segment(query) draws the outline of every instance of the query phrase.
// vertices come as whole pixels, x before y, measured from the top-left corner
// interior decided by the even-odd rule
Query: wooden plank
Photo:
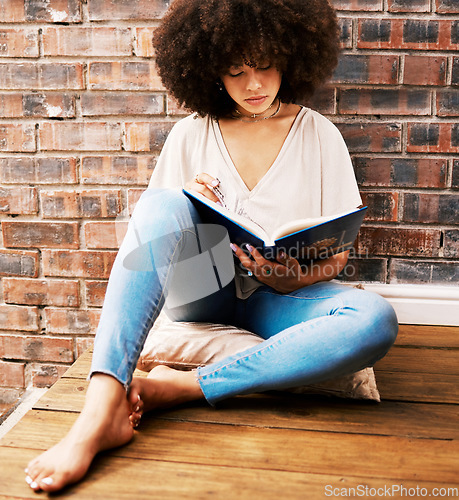
[[[385,401],[380,404],[370,404],[362,402],[350,402],[334,399],[279,396],[254,395],[237,397],[220,403],[217,410],[212,410],[205,406],[188,406],[167,410],[155,415],[156,418],[180,420],[184,421],[248,426],[336,432],[444,439],[459,439],[459,406],[455,405],[411,403],[404,403]]]
[[[399,333],[396,341],[396,345],[422,346],[426,347],[434,347],[459,348],[459,327],[430,326],[428,325],[400,325],[399,329]]]
[[[359,475],[377,478],[389,477],[395,480],[416,480],[421,478],[426,481],[451,482],[457,481],[457,471],[459,467],[459,440],[416,439],[400,437],[351,434],[343,433],[265,428],[162,420],[146,417],[134,439],[126,446],[114,450],[109,454],[120,457],[157,460],[229,467],[240,464],[247,468],[320,474],[353,475],[358,471]],[[75,418],[76,414],[62,412],[40,412],[32,411],[2,439],[1,446],[42,450],[49,447],[62,438]]]
[[[459,404],[459,376],[455,375],[446,375],[419,373],[380,371],[376,367],[375,372],[377,383],[382,399],[389,400],[420,402],[444,403]]]
[[[92,356],[92,349],[88,349],[88,350],[84,352],[72,366],[63,374],[62,378],[66,378],[87,380],[88,375],[90,371]],[[137,376],[146,376],[147,373],[139,370],[135,370],[134,375]]]
[[[459,404],[459,375],[450,375],[385,371],[376,366],[375,371],[377,384],[383,399],[416,402],[449,403]],[[87,381],[82,379],[75,386],[73,379],[67,379],[63,378],[50,389],[33,407],[39,409],[62,409],[68,411],[81,411],[84,399],[84,391],[87,386]],[[139,372],[144,376],[146,374]]]
[[[403,347],[393,346],[386,356],[375,364],[375,369],[387,371],[424,373],[435,374],[459,375],[459,349],[445,350],[447,349],[429,348]]]
[[[433,437],[439,439],[448,439],[459,438],[459,407],[454,405],[412,404],[385,401],[380,404],[332,398],[324,398],[283,393],[276,393],[267,395],[255,395],[232,398],[219,404],[219,411],[215,411],[204,402],[200,402],[180,408],[155,412],[156,418],[178,419],[196,422],[221,423],[265,427],[344,432],[419,437]],[[77,390],[86,383],[79,380],[75,390],[74,380],[61,380],[34,405],[34,409],[80,412],[84,403],[84,391]]]
[[[361,477],[314,474],[259,470],[249,468],[210,466],[150,460],[136,460],[120,458],[107,455],[96,458],[85,481],[67,488],[59,494],[59,498],[71,497],[81,499],[105,498],[123,500],[188,499],[225,499],[234,498],[251,500],[256,499],[277,499],[324,498],[324,493],[337,488],[354,488],[358,491],[381,490],[392,486],[390,479],[377,479]],[[27,449],[0,448],[0,462],[4,464],[2,481],[0,485],[0,499],[13,498],[36,499],[37,495],[25,484],[23,471],[24,463],[35,457],[36,451]],[[403,485],[406,489],[420,487],[431,491],[435,488],[456,487],[452,484],[404,480]],[[401,498],[395,491],[390,497]]]
[[[90,368],[92,357],[92,349],[89,349],[84,352],[70,368],[62,375],[62,378],[73,378],[86,379],[90,370]]]

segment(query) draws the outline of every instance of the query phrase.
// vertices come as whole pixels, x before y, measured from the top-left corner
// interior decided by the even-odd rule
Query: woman
[[[379,296],[330,282],[344,267],[348,256],[346,251],[305,268],[296,260],[281,252],[275,261],[265,260],[254,248],[231,245],[237,266],[230,251],[222,267],[235,269],[235,278],[207,293],[197,293],[194,300],[176,300],[188,284],[186,276],[180,275],[178,263],[198,242],[199,215],[179,188],[185,186],[248,217],[268,230],[292,219],[335,214],[358,207],[361,202],[347,150],[337,129],[320,114],[294,103],[311,96],[315,88],[330,75],[337,62],[337,20],[327,0],[176,0],[155,36],[157,62],[163,82],[180,103],[195,113],[180,121],[170,133],[147,190],[138,203],[112,271],[96,340],[90,382],[83,411],[69,433],[59,444],[28,464],[26,480],[34,490],[55,491],[83,477],[98,451],[128,443],[143,411],[203,398],[212,404],[231,395],[291,387],[321,381],[368,367],[387,353],[397,334],[397,322],[392,307]],[[168,315],[176,321],[207,321],[231,324],[246,328],[266,339],[259,346],[195,371],[185,372],[157,366],[146,379],[131,379],[146,336],[165,303]]]

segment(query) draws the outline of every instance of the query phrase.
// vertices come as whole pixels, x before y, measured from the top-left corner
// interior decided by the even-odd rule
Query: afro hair
[[[220,77],[232,66],[249,60],[254,65],[268,62],[282,73],[282,81],[278,96],[285,103],[302,102],[308,99],[314,92],[332,73],[337,63],[339,48],[339,33],[336,15],[327,0],[175,0],[154,34],[154,43],[159,74],[165,86],[183,107],[202,116],[208,115],[217,119],[233,112],[235,104],[221,85]]]

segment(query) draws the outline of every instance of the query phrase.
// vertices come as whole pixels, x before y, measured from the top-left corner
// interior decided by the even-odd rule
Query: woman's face
[[[244,64],[237,66],[231,66],[229,69],[221,78],[227,92],[234,101],[239,112],[245,115],[260,114],[267,110],[275,100],[278,92],[281,85],[282,77],[281,73],[274,67],[270,66],[269,63],[259,65],[255,67]]]

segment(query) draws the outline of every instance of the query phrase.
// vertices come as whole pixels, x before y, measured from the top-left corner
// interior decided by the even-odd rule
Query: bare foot
[[[98,452],[123,445],[130,441],[133,436],[133,429],[128,417],[133,409],[126,397],[126,392],[123,386],[111,376],[96,373],[91,379],[86,396],[85,405],[77,420],[65,438],[56,445],[33,460],[28,465],[26,471],[26,481],[34,491],[42,490],[48,492],[60,490],[66,485],[79,481],[86,473],[93,459]]]
[[[137,427],[144,412],[159,408],[168,408],[182,403],[199,399],[204,397],[196,376],[195,372],[177,370],[164,366],[157,366],[151,370],[147,378],[139,377],[134,377],[129,389],[128,398],[133,410],[129,418],[133,426]]]

